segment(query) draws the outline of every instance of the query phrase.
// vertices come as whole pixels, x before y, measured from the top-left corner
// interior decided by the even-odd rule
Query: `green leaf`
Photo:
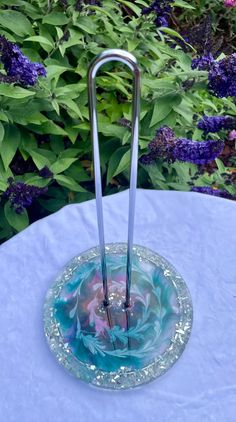
[[[98,132],[101,133],[106,136],[110,136],[115,137],[122,140],[127,129],[121,126],[113,124],[105,123],[107,122],[101,122],[100,120],[98,127]]]
[[[33,160],[35,164],[39,170],[45,166],[49,167],[51,164],[51,160],[53,160],[55,156],[54,155],[51,151],[49,151],[41,149],[37,149],[33,150],[30,150],[30,153]]]
[[[8,125],[10,126],[7,126],[5,131],[5,135],[1,144],[0,155],[1,155],[5,170],[7,170],[9,165],[11,162],[15,154],[20,143],[20,132],[17,127],[13,125]]]
[[[189,190],[189,186],[187,184],[176,182],[170,182],[169,184],[168,182],[168,187],[171,187],[175,189],[175,190],[182,191],[187,191]]]
[[[41,57],[37,51],[33,48],[21,48],[22,53],[28,58],[32,61],[35,62],[39,62],[41,61]]]
[[[185,42],[184,38],[176,31],[168,27],[162,27],[158,29],[160,30],[168,35],[170,35],[176,38],[178,38]]]
[[[174,168],[178,176],[179,181],[182,183],[187,183],[190,179],[190,174],[195,174],[196,170],[196,166],[193,164],[181,162],[176,162],[172,164],[172,168]]]
[[[94,21],[90,18],[85,16],[80,16],[77,20],[75,24],[75,25],[81,29],[86,33],[94,35],[98,34],[97,33],[97,26]]]
[[[26,35],[33,34],[34,32],[31,24],[27,17],[23,14],[17,11],[9,10],[1,10],[0,13],[0,26],[1,26],[8,29],[18,36],[22,36],[22,37]]]
[[[84,120],[80,110],[76,103],[76,102],[71,99],[64,99],[66,100],[61,99],[59,102],[67,108],[68,113],[68,115],[70,110],[72,113],[72,117],[76,118],[80,118],[82,121]]]
[[[156,163],[153,163],[153,164],[147,167],[147,166],[144,167],[147,172],[148,172],[150,177],[153,179],[155,178],[157,180],[165,182],[165,178],[163,174],[160,169],[161,168],[163,168]]]
[[[138,45],[139,45],[141,41],[138,39],[127,39],[128,51],[131,52],[136,49]]]
[[[150,127],[154,126],[168,116],[172,109],[176,106],[181,103],[182,97],[178,95],[171,96],[166,96],[161,98],[155,103],[151,120]]]
[[[187,9],[191,9],[193,10],[196,8],[183,0],[175,0],[174,4],[172,5],[179,7]]]
[[[148,5],[147,1],[141,0],[136,0],[136,3],[141,5],[147,7]]]
[[[60,116],[60,108],[58,103],[54,98],[52,101],[52,105],[58,116],[59,114]]]
[[[114,151],[110,158],[108,166],[107,177],[107,182],[108,184],[114,175],[119,173],[129,166],[129,161],[130,151],[127,146],[126,146],[118,148]]]
[[[41,134],[52,134],[57,135],[66,136],[67,134],[64,129],[63,129],[59,126],[58,126],[52,121],[48,121],[44,123],[43,123],[40,125],[29,124],[31,125],[27,126],[35,132]]]
[[[62,172],[69,168],[77,159],[78,158],[59,158],[56,162],[51,165],[50,170],[55,174],[57,174]]]
[[[52,213],[56,212],[57,211],[63,207],[63,206],[67,205],[67,203],[65,199],[56,199],[52,198],[54,199],[41,200],[41,198],[39,201],[42,206],[47,210]]]
[[[56,29],[58,39],[62,38],[64,33],[63,34],[63,30],[59,27],[54,28]]]
[[[60,153],[58,159],[71,158],[75,158],[76,156],[78,160],[78,154],[82,151],[78,148],[68,148],[66,149],[61,152]]]
[[[123,0],[117,0],[119,3],[123,4],[133,11],[137,16],[140,16],[141,9],[134,4],[129,1]]]
[[[1,180],[0,181],[0,191],[5,192],[5,191],[7,188],[8,187],[7,183]]]
[[[142,79],[142,86],[144,87],[146,86],[152,90],[159,91],[167,91],[175,91],[178,89],[174,82],[173,78],[171,77],[161,78],[159,79],[155,78],[147,77]]]
[[[20,99],[28,97],[35,95],[35,92],[29,90],[16,86],[5,84],[0,84],[0,95],[7,97],[18,99]]]
[[[1,35],[5,36],[7,39],[7,40],[12,42],[15,43],[16,41],[15,37],[11,34],[9,32],[5,31],[1,28],[0,29]]]
[[[4,111],[0,110],[0,120],[6,122],[10,121],[9,120],[7,115]]]
[[[78,45],[81,39],[83,39],[83,36],[79,30],[74,28],[70,28],[69,30],[70,36],[68,40],[67,41],[63,41],[59,46],[60,51],[62,55],[63,56],[64,56],[66,49],[75,45]],[[59,29],[61,28],[57,28],[57,30]],[[61,34],[60,39],[62,36]]]
[[[63,73],[67,71],[73,71],[73,68],[64,66],[56,65],[48,65],[46,69],[47,69],[47,80],[52,80],[53,78],[57,78]]]
[[[27,41],[38,42],[38,43],[47,45],[51,47],[52,49],[53,47],[53,43],[46,38],[47,37],[39,36],[32,36],[25,39],[25,41]]]
[[[119,164],[113,176],[114,177],[128,168],[130,164],[130,150],[129,150],[125,152],[125,153],[121,159]]]
[[[59,185],[63,186],[71,190],[71,191],[78,192],[85,192],[87,191],[83,188],[76,182],[70,177],[63,175],[56,175],[55,178]]]
[[[42,22],[47,24],[54,25],[64,25],[68,23],[69,22],[69,18],[63,13],[54,11],[54,12],[51,13],[43,17],[43,18]]]
[[[79,133],[78,129],[72,127],[68,125],[68,126],[65,127],[65,128],[67,135],[72,143],[74,144],[77,138]]]
[[[188,125],[192,125],[193,121],[193,113],[192,113],[188,103],[187,103],[183,101],[178,105],[173,107],[173,110],[180,115],[190,124]]]
[[[114,14],[109,13],[108,11],[103,8],[99,7],[101,6],[96,6],[93,5],[89,6],[91,9],[96,11],[101,14],[103,14],[110,18],[112,22],[116,25],[117,25],[117,21],[118,20],[114,19]],[[106,20],[105,23],[107,23]]]
[[[68,84],[64,86],[57,87],[54,91],[54,93],[56,97],[61,99],[61,97],[65,99],[69,99],[67,98],[73,99],[77,98],[79,94],[87,89],[87,84],[84,82],[80,82],[78,83],[72,84]]]
[[[154,165],[145,166],[145,170],[146,170],[151,180],[152,186],[157,189],[161,189],[165,190],[166,188],[166,183],[165,179],[163,175],[156,164],[152,164]]]
[[[8,178],[13,176],[12,172],[10,168],[11,167],[7,167],[7,169],[5,169],[2,158],[1,157],[1,152],[0,155],[0,180],[4,182],[7,182]],[[0,209],[1,211],[1,206]]]
[[[5,204],[4,209],[5,216],[8,222],[13,228],[19,232],[20,231],[24,229],[29,225],[29,221],[28,214],[26,210],[21,214],[17,214],[11,206],[10,202],[8,200]]]
[[[41,188],[48,186],[48,185],[50,182],[51,178],[43,178],[39,176],[34,176],[29,178],[26,178],[25,183],[26,181],[27,185],[30,185],[38,187],[43,187]]]
[[[48,122],[42,124],[43,131],[44,133],[48,133],[52,134],[65,136],[67,135],[64,129],[57,125],[52,121],[48,121]]]
[[[36,101],[33,105],[31,101],[30,104],[24,105],[24,113],[22,113],[22,107],[19,107],[13,110],[12,113],[14,117],[14,121],[15,123],[19,123],[21,125],[27,125],[31,123],[37,125],[39,125],[43,123],[48,121],[47,117],[41,113],[34,110],[34,105],[36,105]]]
[[[218,159],[215,159],[216,164],[218,169],[220,173],[225,173],[226,171],[226,169],[223,163],[220,159],[216,158]]]
[[[214,103],[215,102],[208,100],[210,99],[204,99],[206,100],[202,101],[202,104],[207,106],[208,107],[212,108],[216,113],[218,112],[218,108],[217,107]]]
[[[0,121],[0,146],[1,144],[1,143],[4,137],[4,133],[5,133],[4,127]]]
[[[202,138],[202,131],[200,129],[196,128],[193,133],[192,138],[192,140],[196,141]]]
[[[83,182],[91,180],[91,178],[79,162],[78,160],[76,163],[72,164],[68,170],[66,171],[65,175],[67,175],[80,183],[81,182]]]

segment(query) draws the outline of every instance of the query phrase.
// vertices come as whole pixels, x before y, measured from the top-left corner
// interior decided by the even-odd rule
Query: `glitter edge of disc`
[[[118,370],[113,372],[104,371],[91,364],[91,365],[78,360],[71,352],[67,345],[63,340],[60,335],[58,324],[54,316],[52,305],[53,299],[58,296],[63,286],[71,276],[76,268],[81,264],[99,255],[99,247],[94,247],[84,252],[70,260],[56,279],[54,283],[48,290],[44,307],[44,330],[49,347],[59,363],[73,375],[81,380],[94,386],[106,389],[128,389],[140,386],[150,382],[162,375],[173,366],[182,354],[189,339],[191,333],[193,318],[192,300],[187,285],[181,276],[167,260],[155,252],[143,246],[134,245],[133,249],[136,254],[142,258],[147,260],[162,268],[165,276],[169,278],[171,282],[175,287],[180,308],[180,319],[176,326],[175,332],[172,338],[170,346],[166,349],[164,353],[154,359],[147,365],[140,369],[134,369],[127,367],[122,367]],[[127,252],[127,244],[123,243],[106,244],[106,253],[118,254]]]

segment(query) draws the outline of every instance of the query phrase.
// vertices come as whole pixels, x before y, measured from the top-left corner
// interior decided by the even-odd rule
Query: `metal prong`
[[[134,75],[133,90],[132,128],[131,160],[130,177],[129,207],[128,228],[127,268],[126,269],[126,295],[125,306],[129,308],[130,304],[131,272],[132,268],[133,240],[134,222],[135,202],[135,198],[137,179],[138,147],[139,117],[140,89],[140,77],[141,73],[136,60],[134,56],[126,51],[115,49],[105,51],[98,55],[91,65],[88,72],[88,82],[89,104],[90,120],[93,148],[95,187],[98,226],[102,273],[104,298],[104,305],[109,305],[109,300],[107,278],[107,271],[105,249],[102,198],[101,176],[97,118],[96,105],[96,86],[95,81],[97,72],[102,65],[111,61],[118,61],[124,63],[130,68]]]

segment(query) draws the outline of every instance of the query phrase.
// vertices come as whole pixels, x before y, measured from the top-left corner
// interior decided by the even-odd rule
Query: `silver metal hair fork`
[[[105,306],[109,306],[109,297],[107,275],[107,270],[105,249],[104,232],[103,212],[102,201],[102,189],[100,163],[97,114],[96,107],[96,75],[100,67],[104,64],[113,61],[121,62],[127,65],[133,73],[133,89],[132,112],[132,130],[131,153],[130,181],[129,198],[128,233],[127,261],[126,274],[126,295],[125,306],[127,309],[130,305],[130,295],[132,267],[133,241],[135,206],[136,187],[137,183],[138,147],[139,121],[140,95],[140,85],[141,73],[135,57],[131,54],[123,50],[115,49],[108,49],[97,56],[90,66],[88,72],[88,87],[89,103],[90,121],[93,149],[95,188],[99,242],[103,283],[104,301]]]

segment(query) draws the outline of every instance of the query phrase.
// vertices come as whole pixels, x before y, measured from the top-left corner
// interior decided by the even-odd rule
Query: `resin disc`
[[[47,294],[44,317],[46,335],[50,348],[60,363],[78,378],[99,387],[117,389],[131,388],[148,382],[163,374],[166,370],[172,366],[182,353],[188,340],[192,324],[192,305],[190,295],[185,283],[181,277],[167,261],[154,252],[143,247],[135,245],[133,249],[132,279],[131,288],[131,305],[128,310],[124,308],[127,248],[126,244],[108,244],[106,249],[109,295],[109,306],[104,308],[99,248],[93,248],[74,258],[66,267]]]

